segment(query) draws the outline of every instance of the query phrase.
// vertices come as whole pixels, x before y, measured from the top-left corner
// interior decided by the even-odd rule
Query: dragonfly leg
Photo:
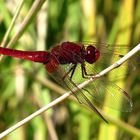
[[[74,64],[70,78],[71,81],[72,78],[74,73],[77,66],[77,64]]]
[[[71,72],[70,80],[71,80],[73,75],[76,68],[77,64],[74,64],[69,70],[63,77],[62,79],[63,81],[70,72]]]
[[[94,75],[92,74],[88,74],[85,67],[85,64],[84,63],[82,64],[81,65],[82,77],[84,78],[88,78]]]

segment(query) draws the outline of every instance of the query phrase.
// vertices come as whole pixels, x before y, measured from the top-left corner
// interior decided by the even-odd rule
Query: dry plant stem
[[[44,112],[43,116],[45,123],[46,124],[47,124],[48,131],[50,139],[53,140],[58,140],[58,138],[55,128],[53,121],[49,113],[48,112]],[[41,107],[43,105],[42,101],[37,98],[37,96],[35,96],[35,100],[36,100],[38,106]],[[38,93],[37,93],[35,94],[40,94]]]
[[[7,135],[13,131],[20,127],[26,123],[31,120],[45,111],[59,103],[71,95],[71,92],[68,92],[66,93],[53,101],[47,105],[43,107],[26,118],[16,124],[10,128],[6,130],[0,134],[0,139]]]
[[[31,8],[30,9],[30,10],[27,15],[24,19],[22,23],[21,22],[21,26],[17,33],[15,34],[7,45],[6,47],[9,48],[12,46],[13,46],[23,33],[24,31],[31,22],[33,18],[35,18],[36,15],[41,7],[45,1],[46,0],[35,0]]]
[[[6,43],[8,39],[8,37],[12,29],[19,14],[23,5],[24,1],[25,0],[21,0],[16,10],[16,12],[9,27],[2,41],[1,46],[4,47],[5,47]]]
[[[10,128],[6,130],[0,134],[0,139],[7,135],[18,128],[19,127],[20,127],[26,123],[31,120],[35,117],[39,115],[50,108],[51,108],[57,104],[61,102],[67,98],[71,95],[71,92],[67,92],[61,96],[53,101],[47,105],[43,107],[37,111],[21,121],[16,124]],[[140,51],[140,44],[139,44],[129,52],[123,57],[115,63],[110,66],[102,71],[98,74],[93,77],[92,77],[88,80],[84,82],[78,86],[78,89],[80,89],[84,87],[95,80],[95,78],[98,78],[104,75],[113,69],[118,67],[131,57],[136,53],[139,51]],[[77,90],[75,87],[75,91]]]
[[[95,80],[95,79],[103,76],[109,72],[110,71],[116,68],[117,68],[130,58],[134,55],[139,51],[140,51],[140,44],[139,44],[129,52],[123,57],[119,60],[118,61],[111,65],[107,68],[102,71],[98,74],[94,76],[90,77],[90,79],[82,83],[78,86],[80,89],[84,87]]]

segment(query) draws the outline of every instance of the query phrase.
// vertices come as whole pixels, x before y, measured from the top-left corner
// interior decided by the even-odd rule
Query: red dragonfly
[[[78,89],[77,85],[79,78],[79,77],[83,80],[93,75],[93,71],[95,75],[96,74],[98,73],[98,62],[102,62],[101,63],[106,61],[108,55],[111,59],[112,54],[114,58],[118,59],[123,55],[117,52],[114,53],[112,49],[107,49],[108,46],[104,44],[99,44],[95,43],[91,44],[87,44],[74,42],[64,42],[58,45],[57,45],[49,51],[23,51],[0,47],[0,54],[28,60],[36,62],[43,63],[44,64],[46,69],[51,76],[59,83],[63,86],[72,91],[73,95],[77,98],[80,103],[83,103],[89,107],[94,111],[105,121],[107,121],[106,120],[97,109],[95,104],[97,103],[99,104],[103,102],[105,96],[104,91],[105,91],[110,98],[110,105],[112,108],[112,105],[117,104],[120,97],[124,100],[124,104],[122,110],[124,111],[128,111],[132,109],[132,104],[131,100],[129,96],[126,92],[116,85],[111,82],[108,82],[105,80],[96,79],[93,83],[89,85],[89,87],[82,89],[83,90]],[[73,88],[77,88],[78,92],[74,93]],[[107,84],[109,85],[109,89],[108,89],[104,86]]]

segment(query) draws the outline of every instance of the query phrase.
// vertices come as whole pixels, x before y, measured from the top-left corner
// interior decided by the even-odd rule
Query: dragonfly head
[[[85,52],[86,50],[85,59],[86,61],[91,64],[95,62],[99,59],[100,55],[99,49],[98,51],[93,45],[89,45],[89,47],[88,45],[86,49]]]

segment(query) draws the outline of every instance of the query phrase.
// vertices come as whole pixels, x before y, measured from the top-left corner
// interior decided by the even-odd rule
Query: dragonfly
[[[102,64],[103,60],[105,62],[110,61],[105,59],[112,58],[110,57],[116,58],[115,61],[124,55],[119,52],[120,47],[118,47],[118,51],[113,52],[113,50],[110,46],[103,43],[90,43],[72,42],[66,41],[53,47],[50,51],[26,51],[18,50],[7,48],[0,47],[0,54],[17,58],[19,58],[31,61],[36,62],[42,63],[45,67],[48,73],[60,84],[67,89],[71,91],[74,96],[76,97],[79,102],[84,104],[94,111],[95,112],[106,122],[108,122],[107,121],[97,108],[96,104],[100,105],[99,104],[103,103],[105,96],[107,94],[110,98],[110,102],[109,106],[113,107],[113,104],[117,104],[120,97],[121,98],[125,101],[122,102],[124,103],[123,108],[122,110],[126,111],[130,111],[131,110],[133,105],[131,99],[126,91],[125,91],[115,84],[111,82],[107,82],[106,80],[95,79],[95,81],[86,88],[80,89],[78,87],[78,81],[76,81],[80,78],[83,80],[87,79],[96,74],[98,74],[98,64]],[[109,89],[105,88],[107,83],[109,85]],[[76,94],[74,89],[77,89]],[[105,95],[104,91],[106,92]]]

